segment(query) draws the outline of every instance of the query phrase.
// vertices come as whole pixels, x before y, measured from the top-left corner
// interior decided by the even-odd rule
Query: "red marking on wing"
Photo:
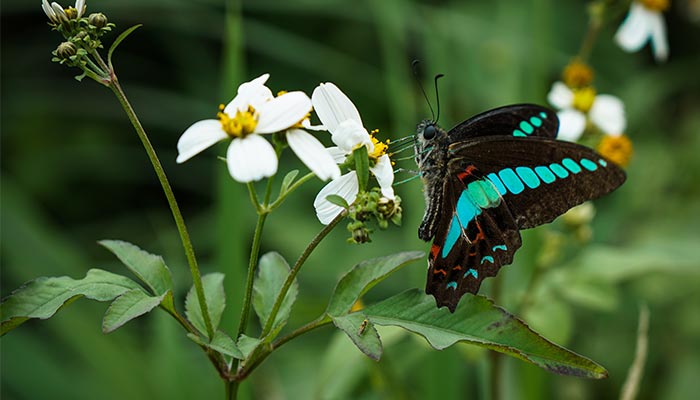
[[[447,273],[445,270],[441,269],[436,269],[432,272],[435,274],[442,273],[444,277],[445,275],[446,277]]]
[[[437,255],[441,247],[438,245],[434,244],[431,246],[430,253],[430,254],[432,258],[433,259],[437,258]]]
[[[459,265],[456,266],[452,269],[456,270],[461,271],[462,269],[463,268]]]
[[[474,171],[476,171],[476,167],[472,165],[468,165],[464,172],[460,172],[457,176],[459,180],[464,181],[467,176],[472,176]]]

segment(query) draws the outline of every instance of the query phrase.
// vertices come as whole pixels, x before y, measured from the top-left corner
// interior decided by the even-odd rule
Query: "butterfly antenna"
[[[437,118],[435,118],[435,122],[436,124],[439,119],[440,113],[440,98],[438,90],[438,80],[444,76],[444,74],[436,74],[434,80],[435,92],[437,104]]]
[[[412,63],[412,67],[414,76],[419,87],[428,105],[431,112],[432,120],[435,121],[435,114],[426,92],[420,80],[418,72],[418,66],[420,62],[420,61],[416,59]],[[437,83],[437,79],[436,77],[436,81]]]

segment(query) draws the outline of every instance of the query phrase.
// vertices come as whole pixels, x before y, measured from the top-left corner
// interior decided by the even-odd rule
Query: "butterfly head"
[[[418,166],[421,167],[429,157],[430,154],[443,143],[445,143],[447,139],[447,135],[446,131],[437,125],[435,121],[427,119],[422,121],[418,124],[415,139],[415,156]]]

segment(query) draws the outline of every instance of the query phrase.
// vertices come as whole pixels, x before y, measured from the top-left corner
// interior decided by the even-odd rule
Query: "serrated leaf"
[[[207,347],[224,355],[239,359],[243,359],[243,353],[238,348],[232,338],[222,331],[217,331],[214,336],[214,339],[209,343],[202,341],[200,337],[192,333],[188,333],[186,336],[201,346]]]
[[[223,283],[224,274],[220,273],[213,273],[202,276],[202,283],[205,297],[214,331],[218,329],[219,323],[225,307],[225,295]],[[185,313],[188,319],[202,334],[207,335],[207,331],[200,305],[194,286],[193,286],[187,294],[185,304]]]
[[[98,269],[90,269],[83,279],[77,280],[65,276],[61,277],[42,277],[27,283],[5,298],[0,306],[0,314],[2,319],[1,336],[15,328],[28,319],[34,318],[45,319],[50,318],[62,307],[82,296],[99,301],[110,301],[130,290],[141,289],[141,286],[129,278]]]
[[[116,240],[103,240],[98,242],[119,258],[119,260],[143,282],[148,286],[152,294],[158,296],[173,290],[172,276],[162,257],[158,255],[151,254],[128,242]]]
[[[151,311],[160,304],[165,296],[165,294],[158,296],[150,296],[141,289],[134,289],[124,293],[111,303],[104,316],[102,326],[102,332],[107,333],[112,332],[131,320]]]
[[[113,53],[121,42],[129,36],[133,31],[142,26],[142,24],[138,24],[129,28],[120,34],[115,40],[110,47],[108,51],[107,61],[109,69],[113,69],[112,61],[112,57]]]
[[[369,177],[369,158],[367,148],[368,147],[362,146],[353,151],[353,155],[355,162],[355,168],[357,173],[358,181],[359,188],[360,192],[367,190],[367,185]]]
[[[349,272],[341,278],[334,291],[331,297],[326,313],[331,316],[340,316],[348,313],[357,300],[370,289],[389,275],[409,263],[418,259],[423,258],[424,252],[404,252],[384,257],[364,261],[358,264]]]
[[[254,282],[253,295],[253,303],[254,309],[260,320],[261,325],[265,325],[270,315],[275,301],[279,294],[286,279],[290,272],[290,267],[281,255],[275,252],[271,252],[262,256],[259,262],[258,273]],[[285,296],[285,297],[276,316],[269,338],[274,338],[286,323],[298,293],[298,285],[295,279]]]
[[[237,343],[238,348],[239,348],[243,355],[244,359],[248,359],[252,352],[257,349],[262,342],[262,340],[257,338],[250,337],[245,335],[241,335]]]
[[[331,317],[335,326],[342,330],[352,341],[358,349],[370,358],[378,362],[381,357],[382,351],[382,344],[378,333],[373,324],[369,321],[364,313],[359,312],[337,317]]]
[[[300,170],[293,170],[289,172],[288,172],[283,179],[282,183],[280,187],[280,196],[287,192],[287,191],[291,185],[298,174]]]
[[[326,196],[326,200],[331,203],[340,207],[347,209],[349,206],[347,202],[344,198],[340,196],[335,194],[331,194],[331,195]]]
[[[362,311],[377,325],[395,325],[421,335],[436,349],[443,349],[459,341],[465,342],[495,350],[531,363],[551,372],[559,374],[598,379],[607,377],[607,371],[600,365],[567,349],[554,344],[533,331],[524,323],[503,309],[494,305],[491,301],[482,296],[467,295],[463,297],[454,315],[445,308],[436,308],[434,299],[417,289],[412,289],[373,305]]]

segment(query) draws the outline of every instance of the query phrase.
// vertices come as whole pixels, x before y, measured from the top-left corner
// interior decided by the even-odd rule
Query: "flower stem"
[[[281,205],[288,195],[289,195],[297,189],[303,184],[314,177],[315,177],[315,173],[309,173],[304,176],[289,186],[285,192],[280,194],[278,198],[274,202],[269,205],[269,210],[273,210]]]
[[[200,271],[198,267],[193,247],[182,215],[164,170],[156,153],[152,145],[135,112],[129,102],[117,79],[116,75],[111,71],[110,73],[111,77],[109,86],[116,96],[134,127],[142,143],[162,187],[176,224],[187,259],[196,293],[200,306],[209,339],[214,337],[214,331],[204,293]]]
[[[316,235],[309,244],[300,256],[291,270],[280,291],[271,310],[270,314],[266,322],[260,337],[265,338],[272,330],[276,316],[280,308],[289,288],[292,284],[301,267],[313,251],[318,245],[346,215],[344,211],[337,216]]]

